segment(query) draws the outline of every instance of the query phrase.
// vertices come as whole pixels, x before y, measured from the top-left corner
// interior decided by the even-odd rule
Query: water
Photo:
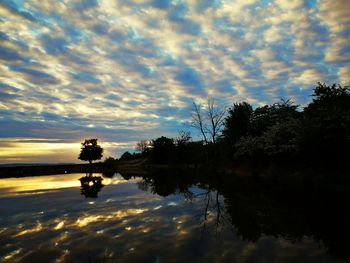
[[[116,174],[110,178],[104,177],[102,182],[104,186],[91,190],[82,189],[79,179],[86,174],[67,174],[47,176],[0,179],[0,262],[7,262],[343,262],[348,257],[347,246],[339,235],[337,227],[327,227],[318,222],[314,226],[308,222],[314,215],[307,217],[308,208],[295,206],[280,198],[275,199],[268,194],[244,184],[221,185],[188,177],[153,176],[133,177]],[[318,234],[318,227],[322,228]]]

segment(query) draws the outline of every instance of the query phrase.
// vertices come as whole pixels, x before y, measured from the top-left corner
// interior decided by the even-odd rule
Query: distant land
[[[8,163],[6,164],[0,164],[0,167],[17,167],[34,166],[48,166],[65,165],[73,165],[76,163]]]

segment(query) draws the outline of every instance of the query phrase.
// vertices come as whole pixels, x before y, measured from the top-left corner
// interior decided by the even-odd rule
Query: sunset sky
[[[222,106],[229,106],[236,102],[247,101],[256,107],[268,103],[276,102],[281,98],[290,98],[302,106],[311,101],[310,95],[317,82],[350,84],[350,0],[197,0],[85,0],[41,1],[0,0],[0,163],[31,162],[78,162],[79,143],[85,138],[97,137],[105,149],[105,156],[118,156],[126,150],[133,150],[137,141],[161,136],[176,137],[179,130],[186,130],[191,115],[192,99],[199,102],[213,96]]]

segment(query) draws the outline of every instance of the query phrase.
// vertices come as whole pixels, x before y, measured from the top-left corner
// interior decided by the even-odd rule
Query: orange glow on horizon
[[[35,138],[0,138],[0,164],[3,163],[83,163],[77,158],[81,148],[81,143],[84,139],[78,140],[80,141],[67,142],[57,139]],[[98,143],[104,150],[102,161],[106,157],[112,156],[113,157],[118,157],[113,154],[113,150],[117,149],[121,150],[122,149],[128,150],[134,148],[137,142],[136,141],[126,142],[115,142],[103,141],[103,139],[99,139]]]
[[[76,159],[80,150],[80,143],[76,142],[57,142],[57,140],[53,140],[43,139],[32,139],[12,138],[2,138],[0,141],[1,145],[0,150],[0,157],[1,163],[22,162],[53,162],[57,163],[62,162],[72,162],[72,160]],[[45,140],[45,142],[41,141]]]
[[[81,185],[79,179],[87,174],[81,173],[77,174],[52,175],[44,176],[25,177],[19,178],[10,178],[0,179],[0,196],[20,195],[29,194],[38,194],[38,191],[56,190],[58,189],[74,187],[80,187]],[[112,185],[129,182],[116,177],[112,178],[103,178],[103,185]],[[95,174],[99,176],[102,174]]]

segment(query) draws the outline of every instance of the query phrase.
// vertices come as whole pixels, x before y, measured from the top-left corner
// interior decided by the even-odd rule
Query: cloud
[[[154,7],[162,9],[166,9],[170,7],[172,2],[172,0],[153,0],[152,3]]]
[[[304,85],[311,85],[314,83],[318,83],[316,82],[323,78],[321,72],[315,69],[308,69],[304,71],[303,71],[300,76],[295,79],[295,81]]]
[[[346,66],[344,67],[340,67],[339,70],[340,80],[343,85],[349,85],[350,79],[350,67]]]
[[[4,6],[6,8],[11,12],[20,16],[28,20],[33,22],[37,22],[37,20],[33,14],[29,11],[27,10],[23,10],[17,5],[15,1],[7,0],[5,0],[0,3],[0,4]]]
[[[19,60],[23,60],[23,57],[14,50],[10,49],[11,48],[1,47],[0,45],[0,59],[4,60],[5,61],[11,60],[15,61]]]
[[[176,80],[177,80],[184,85],[192,89],[192,90],[196,90],[201,91],[199,90],[203,89],[203,82],[202,82],[200,74],[194,69],[190,67],[183,67],[185,68],[179,70],[176,74]]]
[[[43,71],[38,70],[25,67],[17,65],[12,64],[8,66],[11,71],[19,72],[20,73],[24,73],[24,75],[28,76],[30,81],[34,83],[39,83],[56,84],[58,81],[55,77]]]
[[[43,44],[43,46],[46,52],[50,54],[55,55],[59,54],[64,53],[68,50],[68,43],[66,39],[62,37],[56,38],[51,37],[49,34],[45,34],[41,36],[41,40]]]
[[[18,97],[18,95],[13,94],[0,91],[0,98],[1,100],[6,99],[14,99]]]
[[[327,26],[330,32],[330,40],[326,52],[326,56],[325,60],[329,62],[336,62],[338,61],[349,62],[349,50],[345,50],[348,48],[348,40],[350,24],[350,17],[348,14],[347,9],[350,8],[350,4],[347,0],[331,1],[328,0],[320,2],[319,7],[319,12],[317,15],[320,20]]]
[[[73,5],[74,9],[79,10],[79,11],[93,8],[98,6],[98,0],[79,0],[72,4],[72,7]]]
[[[9,38],[7,34],[3,32],[0,32],[0,39],[3,40],[9,40]]]
[[[95,84],[100,84],[101,82],[100,80],[96,78],[96,77],[93,73],[85,72],[78,72],[80,73],[73,74],[73,76],[75,79],[83,82],[87,82]]]
[[[221,80],[217,82],[216,82],[214,86],[215,86],[218,92],[232,94],[234,95],[237,92],[232,84],[231,80],[227,79],[223,79],[225,80]]]
[[[1,29],[0,64],[0,101],[1,119],[5,126],[0,135],[7,136],[61,138],[66,135],[71,140],[80,140],[79,134],[91,135],[111,141],[127,143],[137,141],[137,138],[150,139],[160,135],[175,136],[191,115],[191,99],[205,100],[207,96],[215,96],[222,106],[245,100],[256,106],[274,102],[281,97],[290,97],[303,106],[310,100],[309,95],[317,81],[340,82],[344,85],[349,85],[349,37],[350,19],[347,0],[303,1],[227,1],[121,0],[61,1],[49,2],[4,0],[0,6],[0,23]]]

